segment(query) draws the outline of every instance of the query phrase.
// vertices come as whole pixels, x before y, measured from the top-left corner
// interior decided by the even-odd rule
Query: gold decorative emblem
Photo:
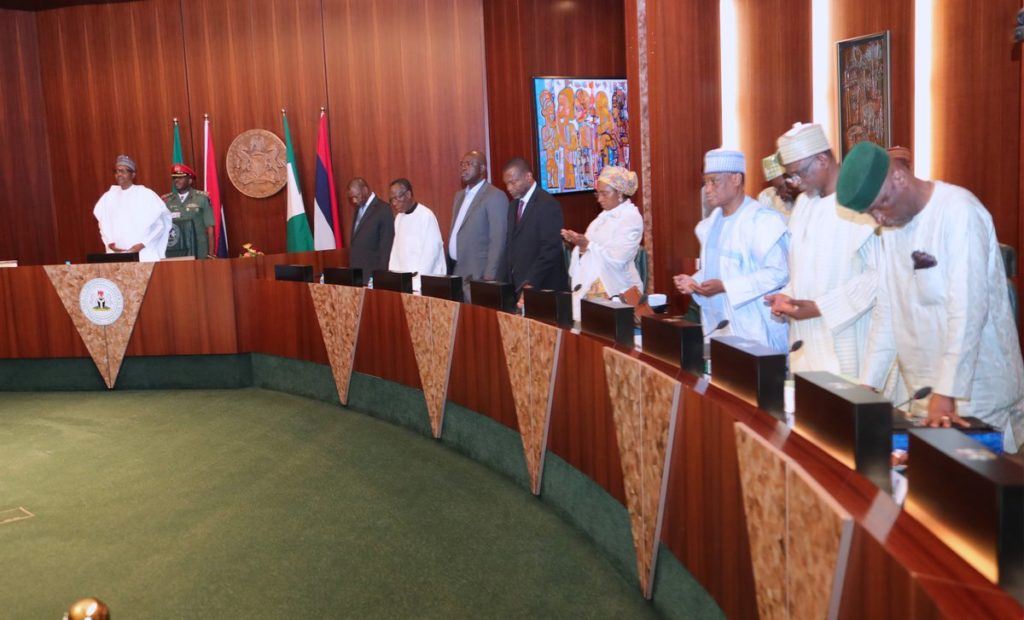
[[[264,198],[279,192],[286,183],[287,170],[286,165],[286,147],[280,138],[271,132],[263,129],[250,129],[237,136],[229,147],[226,159],[228,176],[235,188],[243,194],[255,198]]]

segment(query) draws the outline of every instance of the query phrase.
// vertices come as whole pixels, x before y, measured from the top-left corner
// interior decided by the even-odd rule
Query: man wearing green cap
[[[894,357],[910,392],[929,385],[933,390],[927,405],[927,424],[933,426],[965,425],[960,416],[974,416],[1004,431],[1004,448],[1015,452],[1024,441],[1024,367],[1009,299],[1005,271],[991,217],[977,198],[966,189],[941,182],[918,179],[911,172],[905,159],[891,158],[881,147],[866,141],[855,146],[844,160],[837,186],[838,201],[850,209],[872,215],[885,230],[878,292],[862,380],[879,387]]]

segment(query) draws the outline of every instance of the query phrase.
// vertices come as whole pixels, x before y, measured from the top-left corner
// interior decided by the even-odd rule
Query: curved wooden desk
[[[808,473],[855,522],[838,615],[844,617],[972,617],[1021,618],[1023,609],[1012,597],[992,584],[913,518],[899,510],[883,492],[774,419],[712,384],[702,395],[696,388],[697,378],[640,352],[627,353],[682,383],[660,540],[712,596],[728,617],[758,617],[758,606],[748,524],[743,505],[734,423],[744,424]],[[228,260],[156,264],[126,355],[155,356],[256,353],[329,364],[308,285],[271,280],[274,262],[313,263],[317,272],[324,265],[344,264],[344,251]],[[589,477],[619,502],[626,503],[623,475],[602,354],[609,342],[566,331],[559,350],[547,449]],[[0,269],[0,358],[72,358],[89,356],[42,267]],[[514,430],[518,430],[511,385],[495,311],[465,304],[459,310],[447,399]],[[411,388],[422,389],[400,293],[367,290],[353,369]]]

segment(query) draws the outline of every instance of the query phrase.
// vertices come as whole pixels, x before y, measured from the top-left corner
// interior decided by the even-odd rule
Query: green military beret
[[[865,212],[877,197],[886,178],[890,161],[888,153],[878,145],[865,141],[855,145],[844,159],[837,184],[837,200],[839,204],[858,212]]]

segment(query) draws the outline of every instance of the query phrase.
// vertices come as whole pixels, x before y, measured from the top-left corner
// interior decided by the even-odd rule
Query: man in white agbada
[[[112,186],[98,201],[93,212],[98,222],[100,233],[106,253],[122,253],[139,252],[139,261],[155,261],[165,258],[169,232],[171,228],[171,215],[164,203],[156,193],[142,185],[133,185],[136,174],[136,164],[128,155],[119,155],[115,163],[115,178],[117,185]]]
[[[595,186],[597,200],[602,210],[582,235],[566,228],[560,231],[563,239],[574,246],[571,257],[569,272],[572,282],[573,312],[574,320],[580,320],[580,299],[588,296],[613,297],[635,287],[637,296],[644,295],[643,284],[635,264],[635,259],[643,234],[643,217],[629,198],[636,191],[638,183],[636,174],[622,167],[606,166],[601,172]]]
[[[779,154],[786,170],[786,178],[794,191],[800,192],[788,224],[790,234],[789,261],[789,285],[780,293],[766,296],[773,314],[790,318],[789,342],[803,341],[803,346],[789,357],[792,371],[826,371],[855,380],[859,377],[862,359],[871,319],[870,312],[875,303],[877,282],[876,265],[879,257],[880,241],[875,232],[876,225],[870,217],[837,205],[835,194],[839,168],[820,125],[799,123],[778,139]]]
[[[788,223],[794,205],[794,192],[786,182],[784,176],[785,170],[777,152],[762,159],[762,168],[765,180],[770,185],[758,194],[757,201],[763,205],[779,212]]]
[[[703,189],[707,205],[714,210],[696,226],[695,232],[701,244],[700,270],[692,275],[681,274],[674,277],[674,283],[680,292],[692,295],[701,308],[701,320],[706,338],[724,319],[730,322],[719,333],[736,335],[781,352],[788,350],[787,325],[783,318],[773,317],[762,297],[785,286],[790,275],[787,262],[788,234],[783,218],[779,213],[758,203],[744,193],[745,161],[742,152],[718,149],[705,154]]]
[[[870,143],[860,143],[851,150],[843,164],[837,191],[839,201],[850,208],[867,213],[886,228],[878,296],[862,380],[871,385],[880,386],[894,357],[898,358],[899,369],[910,391],[929,385],[933,390],[926,406],[928,426],[964,425],[961,416],[974,416],[1004,431],[1004,447],[1015,452],[1024,442],[1024,370],[1015,322],[1009,300],[1006,274],[990,214],[973,194],[962,187],[914,178],[905,160],[889,156],[882,148]]]
[[[420,274],[429,275],[445,275],[447,270],[442,239],[437,219],[431,210],[415,200],[411,184],[407,179],[402,178],[392,182],[390,186],[390,204],[396,213],[394,239],[390,255],[389,270],[397,272],[416,272],[412,282],[414,291],[420,291]]]

